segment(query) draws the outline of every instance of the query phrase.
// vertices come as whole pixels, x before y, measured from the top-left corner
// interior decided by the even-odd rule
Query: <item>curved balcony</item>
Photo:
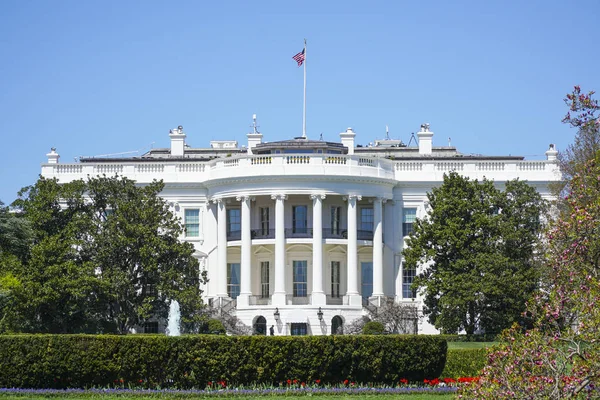
[[[285,228],[285,235],[286,239],[301,238],[313,238],[313,228]],[[324,228],[322,235],[323,239],[347,239],[347,229],[334,229]],[[275,239],[275,229],[251,229],[251,236],[252,240],[259,239]],[[372,241],[374,233],[369,230],[357,230],[357,240]],[[241,241],[241,231],[239,230],[227,232],[227,241]]]

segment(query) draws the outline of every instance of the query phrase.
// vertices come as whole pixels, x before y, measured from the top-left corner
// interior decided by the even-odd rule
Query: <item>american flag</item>
[[[304,63],[305,59],[305,49],[302,50],[302,51],[293,56],[293,58],[298,64],[298,66],[300,66]]]

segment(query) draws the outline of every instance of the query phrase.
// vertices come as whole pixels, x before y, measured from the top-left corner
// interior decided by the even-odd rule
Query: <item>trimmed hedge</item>
[[[480,375],[487,362],[487,353],[488,349],[484,348],[479,348],[475,349],[449,349],[447,355],[445,366],[441,376],[445,378],[475,377]]]
[[[461,334],[462,335],[454,334],[443,334],[438,336],[440,336],[448,342],[493,342],[498,341],[499,334],[475,334],[471,335]]]
[[[439,377],[446,361],[447,342],[438,336],[385,335],[381,336],[342,335],[292,337],[195,335],[176,337],[157,335],[0,335],[0,387],[37,388],[56,388],[128,385],[148,387],[203,388],[210,382],[226,381],[228,385],[245,385],[253,383],[277,384],[292,379],[309,383],[317,379],[324,383],[338,383],[346,379],[360,383],[397,383],[400,378],[418,381]]]

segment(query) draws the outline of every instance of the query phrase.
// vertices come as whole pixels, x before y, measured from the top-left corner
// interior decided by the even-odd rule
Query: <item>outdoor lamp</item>
[[[323,313],[321,307],[319,307],[317,314],[319,321],[322,321],[323,317]]]
[[[276,321],[277,319],[277,322],[280,318],[280,314],[277,306],[276,309],[274,313],[274,317]]]

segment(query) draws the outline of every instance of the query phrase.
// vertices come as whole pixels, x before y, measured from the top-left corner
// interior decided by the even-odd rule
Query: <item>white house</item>
[[[365,307],[377,307],[384,297],[421,306],[410,287],[415,271],[403,267],[401,252],[414,220],[425,214],[426,193],[442,182],[444,173],[456,171],[473,179],[492,178],[500,187],[504,181],[516,178],[529,181],[545,198],[550,198],[548,183],[560,179],[554,146],[550,145],[544,161],[528,161],[516,156],[477,156],[461,154],[452,146],[433,146],[433,134],[424,123],[417,135],[418,146],[410,147],[397,140],[380,140],[366,146],[355,145],[355,131],[350,128],[340,134],[340,143],[302,138],[273,142],[263,142],[263,136],[255,127],[245,146],[239,147],[236,141],[212,141],[209,149],[188,147],[182,126],[170,131],[170,148],[154,149],[139,157],[121,158],[81,158],[77,163],[59,163],[59,156],[53,148],[42,168],[42,176],[64,182],[96,175],[122,175],[143,184],[161,178],[165,184],[163,195],[187,229],[181,239],[194,244],[201,268],[207,270],[209,281],[204,290],[205,301],[264,333],[273,325],[276,335],[305,334],[321,335],[336,332],[366,313]],[[417,329],[419,333],[435,333],[435,329],[421,318]]]

